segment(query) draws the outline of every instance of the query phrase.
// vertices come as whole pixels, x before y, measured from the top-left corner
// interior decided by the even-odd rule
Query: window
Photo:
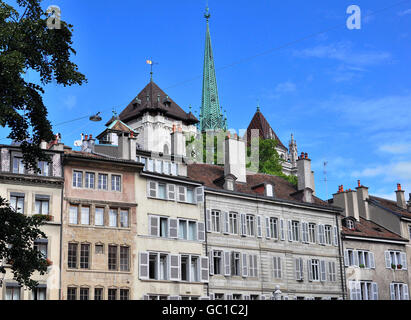
[[[190,281],[194,282],[198,282],[200,281],[199,274],[200,271],[199,266],[199,257],[195,256],[191,256],[190,259],[190,277],[191,277]]]
[[[103,226],[104,224],[104,208],[95,207],[95,225],[98,226]]]
[[[110,209],[109,212],[109,226],[112,227],[117,227],[117,209]]]
[[[326,225],[324,226],[325,230],[325,242],[327,245],[331,245],[332,241],[331,231],[331,227],[330,225]]]
[[[232,234],[238,234],[238,214],[233,212],[230,212],[229,215],[229,233]]]
[[[102,244],[96,244],[95,247],[95,253],[98,254],[104,254],[104,245]]]
[[[233,294],[232,299],[235,300],[242,300],[242,295],[240,294]]]
[[[24,195],[11,195],[10,200],[10,205],[16,212],[20,213],[24,213]]]
[[[168,218],[160,217],[160,237],[168,238]]]
[[[179,222],[179,239],[187,239],[187,220],[184,220],[180,219]]]
[[[370,261],[370,256],[369,252],[361,250],[356,251],[358,252],[359,267],[367,268],[371,268]]]
[[[129,300],[129,289],[120,289],[120,300]]]
[[[23,163],[23,159],[20,157],[13,157],[13,173],[15,173],[24,174],[25,168]]]
[[[129,215],[129,214],[128,210],[120,210],[120,227],[125,228],[129,227],[128,219]]]
[[[150,253],[149,256],[149,279],[157,280],[158,278],[158,255],[159,257],[158,253]]]
[[[313,223],[309,223],[309,242],[312,243],[316,243],[316,225]]]
[[[89,267],[90,249],[90,244],[88,244],[83,243],[80,247],[80,268],[83,269],[88,269]]]
[[[347,219],[346,222],[347,229],[348,228],[352,230],[354,229],[354,223],[351,219]]]
[[[273,197],[273,186],[271,184],[267,184],[266,187],[266,195],[269,197]]]
[[[168,278],[168,255],[164,254],[160,254],[159,260],[160,268],[159,273],[160,271],[159,278],[161,280],[167,280]]]
[[[255,234],[255,219],[254,215],[247,214],[246,217],[246,232],[247,236],[254,236]]]
[[[117,289],[108,289],[108,300],[116,300],[117,298]]]
[[[72,205],[71,205],[69,209],[69,223],[72,224],[77,224],[78,222],[78,206]]]
[[[86,172],[85,175],[85,188],[95,189],[95,174],[90,172]]]
[[[213,256],[214,274],[223,274],[222,269],[222,256],[223,252],[221,251],[213,251]]]
[[[46,300],[46,291],[47,291],[45,287],[36,287],[32,292],[32,299],[35,300]]]
[[[240,253],[238,252],[233,252],[232,255],[231,264],[232,262],[231,274],[234,276],[241,276],[241,266]]]
[[[49,163],[45,161],[39,161],[38,164],[38,169],[41,171],[37,174],[39,175],[44,176],[49,176]]]
[[[292,221],[292,237],[293,241],[299,241],[300,229],[300,225],[299,221]]]
[[[178,201],[182,202],[186,202],[186,188],[183,186],[178,186]]]
[[[181,281],[188,281],[190,280],[189,275],[189,262],[190,264],[189,256],[181,256]]]
[[[183,219],[179,219],[179,239],[190,240],[196,240],[197,238],[197,226],[195,221],[190,221]]]
[[[403,283],[391,283],[390,286],[390,292],[391,300],[409,300],[408,285]]]
[[[120,249],[120,271],[128,271],[130,270],[129,263],[129,251],[130,253],[129,247],[123,246],[121,246]]]
[[[388,250],[390,251],[385,251],[385,258],[386,268],[397,269],[402,269],[406,270],[407,268],[407,262],[406,253],[404,252],[393,250]]]
[[[282,275],[281,257],[273,257],[273,276],[275,279],[279,279],[283,276]]]
[[[117,270],[117,246],[115,245],[109,245],[108,248],[108,269],[111,270]]]
[[[94,291],[94,300],[103,300],[103,288],[95,288]]]
[[[314,281],[318,281],[320,280],[319,267],[319,260],[315,259],[309,260],[310,262],[310,269],[309,271],[311,275],[311,280]]]
[[[89,225],[90,223],[90,207],[81,206],[81,224],[84,225]]]
[[[89,300],[89,288],[80,288],[80,300]]]
[[[211,215],[211,231],[216,232],[220,232],[220,211],[214,210],[212,210]]]
[[[166,184],[160,183],[158,183],[158,198],[163,199],[167,199],[166,194]]]
[[[21,288],[18,286],[6,286],[5,299],[6,300],[20,300],[20,296]]]
[[[187,188],[187,202],[190,203],[195,203],[194,198],[194,190],[191,188]]]
[[[36,198],[35,203],[35,214],[39,214],[48,215],[49,213],[49,199],[44,199]]]
[[[222,293],[215,293],[214,296],[214,300],[224,300],[224,294]]]
[[[192,240],[193,241],[197,240],[197,225],[195,221],[188,221],[188,240]]]
[[[249,261],[249,274],[248,272],[249,277],[258,277],[257,256],[258,255],[248,255]]]
[[[111,178],[111,190],[114,191],[121,191],[121,176],[119,175],[112,175]]]
[[[76,243],[69,243],[68,246],[68,268],[77,268],[77,254],[78,244]]]
[[[269,220],[270,225],[269,226],[270,230],[270,234],[271,238],[276,239],[278,239],[278,219],[273,217],[270,217]]]
[[[329,281],[334,282],[336,281],[336,266],[335,262],[333,262],[329,261],[328,264],[328,269]]]
[[[68,287],[67,290],[67,300],[77,300],[77,288],[75,287]]]
[[[108,175],[106,174],[98,174],[98,189],[103,190],[107,190],[108,188],[107,184],[108,182]]]
[[[73,187],[82,188],[83,172],[79,171],[73,171]]]
[[[44,258],[47,258],[47,246],[48,248],[47,240],[43,241],[36,240],[35,242],[34,240],[34,249],[40,252]]]

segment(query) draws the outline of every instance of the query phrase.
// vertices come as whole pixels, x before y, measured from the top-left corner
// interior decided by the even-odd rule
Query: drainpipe
[[[343,248],[343,243],[341,240],[341,234],[339,230],[338,214],[337,212],[335,216],[336,218],[336,224],[339,237],[338,235],[338,239],[337,237],[338,243],[339,258],[340,270],[341,284],[342,288],[343,300],[346,300],[346,289],[345,272],[345,268],[343,263],[342,262],[342,257],[343,257],[342,253],[344,249]]]
[[[59,300],[63,299],[62,298],[62,277],[63,263],[62,259],[63,253],[63,208],[64,186],[65,182],[64,175],[64,170],[63,161],[64,151],[60,156],[61,167],[62,169],[63,186],[61,190],[61,205],[60,220],[61,218],[60,225],[60,262],[59,283]]]

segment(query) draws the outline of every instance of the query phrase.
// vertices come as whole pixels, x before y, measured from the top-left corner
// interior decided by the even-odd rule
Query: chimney
[[[53,141],[51,146],[50,148],[51,150],[62,151],[64,150],[64,145],[61,141],[61,134],[59,133],[58,132],[55,136],[55,140]]]
[[[356,221],[360,221],[358,205],[357,192],[353,190],[343,191],[342,192],[343,189],[341,185],[340,188],[338,192],[334,194],[333,195],[333,199],[334,205],[335,205],[344,209],[344,213],[346,217],[347,216],[354,217]]]
[[[397,183],[397,190],[394,192],[396,192],[397,206],[398,206],[404,209],[407,209],[407,207],[405,199],[405,191],[401,189],[401,184]]]
[[[407,205],[407,211],[410,212],[411,212],[411,193],[409,193],[409,199]]]
[[[82,141],[81,151],[83,152],[92,153],[94,152],[95,141],[96,140],[92,138],[92,135],[85,135],[84,139]]]
[[[307,187],[307,188],[304,189],[303,194],[303,202],[311,203],[315,202],[313,200],[313,190]]]
[[[357,194],[358,208],[360,217],[361,217],[367,220],[371,220],[369,208],[367,200],[369,199],[368,187],[362,186],[360,180],[359,180],[357,181],[358,185],[356,188]]]
[[[246,160],[245,144],[244,140],[240,139],[236,134],[234,139],[228,135],[225,140],[225,151],[224,174],[226,177],[229,173],[233,175],[238,179],[235,181],[242,183],[246,183],[246,165],[245,158]]]
[[[47,149],[47,142],[43,140],[42,140],[40,144],[40,148],[44,150]]]
[[[298,191],[305,190],[303,189],[309,188],[313,191],[315,190],[314,183],[314,176],[312,171],[311,170],[311,161],[308,157],[308,154],[302,152],[300,156],[297,161],[297,167],[298,187]]]
[[[185,150],[186,152],[185,145],[185,137],[180,126],[176,127],[177,126],[173,125],[173,131],[171,134],[171,154],[180,158],[185,156]]]
[[[136,142],[137,138],[132,134],[129,135],[123,132],[124,133],[118,133],[118,156],[120,159],[127,160],[131,160],[135,161],[136,159]]]

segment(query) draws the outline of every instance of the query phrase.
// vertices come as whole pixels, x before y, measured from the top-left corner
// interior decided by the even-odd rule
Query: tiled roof
[[[298,192],[297,188],[289,182],[280,177],[261,173],[255,174],[247,174],[247,183],[236,183],[236,192],[251,195],[257,195],[264,196],[262,188],[256,188],[256,186],[266,183],[274,184],[274,189],[275,199],[302,202],[302,192]],[[214,189],[219,189],[223,190],[222,178],[224,175],[224,168],[221,166],[209,164],[189,164],[187,172],[188,177],[197,181],[203,182],[205,186]],[[336,208],[331,206],[326,202],[314,196],[314,204],[324,206],[331,208]]]
[[[407,218],[411,218],[411,213],[407,211],[408,210],[402,208],[397,205],[396,201],[394,201],[374,196],[370,195],[369,198],[369,204],[377,206],[382,207],[390,211]]]
[[[368,238],[374,238],[387,239],[405,241],[409,241],[403,238],[399,235],[394,233],[383,227],[369,220],[363,219],[365,218],[360,217],[360,221],[355,221],[355,230],[352,230],[342,225],[342,235],[353,236],[363,237]]]
[[[288,150],[283,144],[278,137],[262,113],[258,110],[257,110],[250,123],[247,129],[247,144],[250,145],[251,139],[251,129],[258,129],[260,138],[265,139],[274,139],[279,142],[278,143],[278,147],[280,147],[286,150]]]
[[[135,161],[129,160],[120,159],[116,157],[112,157],[100,153],[79,151],[73,150],[66,150],[65,148],[64,152],[64,156],[66,157],[85,158],[83,159],[97,160],[110,161],[118,163],[131,164],[135,165],[144,166],[140,163]]]
[[[128,123],[127,122],[140,116],[147,111],[162,113],[169,117],[179,120],[181,120],[189,124],[194,124],[198,122],[198,119],[193,115],[184,111],[161,89],[152,81],[129,103],[129,104],[119,115],[121,121]],[[135,103],[137,98],[142,102],[139,104]],[[167,104],[165,100],[170,101]]]

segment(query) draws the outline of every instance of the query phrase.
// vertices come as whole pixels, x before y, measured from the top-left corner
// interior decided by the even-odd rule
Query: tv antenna
[[[325,184],[326,194],[326,200],[328,200],[328,193],[327,180],[328,182],[327,177],[327,167],[328,161],[324,161],[323,164],[323,170],[324,178],[323,180]]]

